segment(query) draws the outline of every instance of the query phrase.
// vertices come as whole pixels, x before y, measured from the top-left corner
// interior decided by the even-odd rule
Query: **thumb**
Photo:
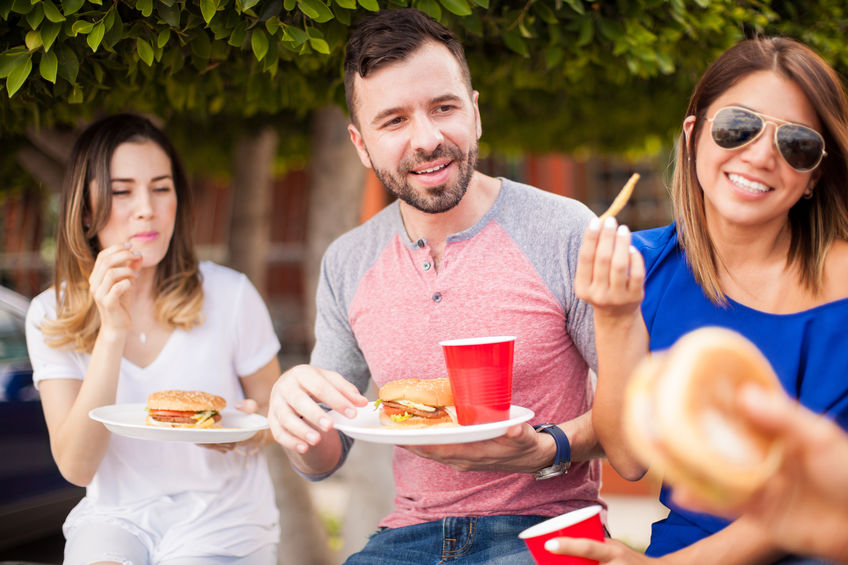
[[[235,406],[237,409],[246,413],[256,413],[258,409],[258,404],[255,400],[251,399],[247,399],[236,403]]]

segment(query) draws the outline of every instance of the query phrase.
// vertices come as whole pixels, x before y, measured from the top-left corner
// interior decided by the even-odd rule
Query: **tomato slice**
[[[176,417],[189,417],[193,416],[197,412],[191,411],[183,411],[165,410],[161,409],[157,410],[151,409],[149,411],[150,415],[154,415]]]

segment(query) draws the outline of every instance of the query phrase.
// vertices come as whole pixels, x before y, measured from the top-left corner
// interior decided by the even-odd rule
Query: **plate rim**
[[[137,439],[186,442],[193,443],[227,443],[247,440],[257,433],[270,427],[267,417],[257,413],[249,414],[233,409],[223,409],[221,414],[243,416],[256,423],[245,427],[209,428],[177,428],[149,426],[143,423],[117,421],[102,413],[117,410],[144,410],[146,403],[141,403],[120,403],[100,406],[89,410],[88,416],[91,420],[101,423],[112,433],[125,437]],[[234,436],[239,439],[234,439],[228,436]]]
[[[413,443],[404,443],[403,436],[419,445],[434,444],[467,443],[500,436],[491,436],[479,439],[462,439],[467,436],[477,433],[486,433],[508,428],[510,426],[526,422],[534,417],[535,413],[532,409],[518,405],[510,405],[510,412],[512,417],[507,420],[463,426],[435,428],[419,428],[409,429],[385,427],[352,427],[349,420],[341,420],[344,416],[330,409],[330,415],[335,428],[348,436],[366,441],[399,445],[412,445]],[[358,407],[358,415],[362,410],[373,409],[374,401],[370,401],[366,406]],[[441,437],[436,443],[430,442],[421,442],[425,438],[430,438],[435,435]],[[512,412],[517,409],[522,412],[518,415],[512,416]],[[443,441],[455,439],[458,441]]]

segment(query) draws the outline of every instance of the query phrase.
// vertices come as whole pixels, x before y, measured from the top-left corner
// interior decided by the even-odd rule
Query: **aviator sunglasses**
[[[718,110],[713,118],[706,120],[712,123],[711,132],[714,142],[723,149],[732,150],[741,148],[757,140],[770,122],[775,125],[774,142],[782,157],[790,167],[799,172],[808,172],[816,168],[826,154],[824,138],[816,131],[808,127],[779,119],[737,106],[728,106]]]

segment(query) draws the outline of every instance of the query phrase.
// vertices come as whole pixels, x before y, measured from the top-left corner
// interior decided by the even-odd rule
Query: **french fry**
[[[636,184],[641,176],[637,173],[634,173],[629,179],[614,200],[610,206],[599,218],[602,221],[609,217],[614,217],[625,207],[632,194]]]

